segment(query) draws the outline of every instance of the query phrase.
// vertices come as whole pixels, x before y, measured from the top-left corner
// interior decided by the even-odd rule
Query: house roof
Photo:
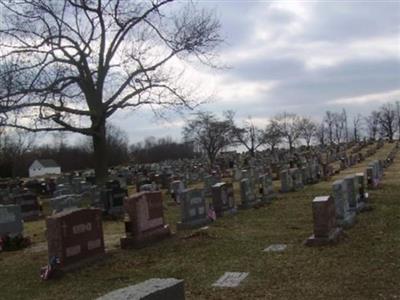
[[[52,159],[41,159],[37,160],[43,167],[59,167],[59,165]]]

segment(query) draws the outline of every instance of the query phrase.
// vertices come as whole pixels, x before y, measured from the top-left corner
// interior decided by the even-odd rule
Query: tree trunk
[[[253,148],[249,149],[250,155],[250,156],[254,158],[255,156],[255,151]]]
[[[107,150],[106,131],[105,120],[102,125],[100,125],[97,131],[97,134],[92,137],[93,141],[93,146],[94,154],[93,152],[94,161],[94,165],[96,180],[97,185],[101,186],[106,182],[108,175],[108,159]]]

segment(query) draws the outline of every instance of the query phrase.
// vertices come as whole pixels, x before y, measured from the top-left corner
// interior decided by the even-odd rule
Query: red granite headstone
[[[311,237],[306,240],[305,244],[308,246],[317,246],[337,243],[342,232],[340,228],[338,227],[336,221],[336,212],[335,205],[333,197],[329,196],[321,196],[315,198],[312,203],[313,218],[314,228],[314,233]]]
[[[161,191],[156,191],[152,192],[142,192],[124,199],[124,208],[129,218],[125,220],[126,237],[121,238],[121,248],[139,248],[151,243],[169,236],[171,233],[168,225],[164,223],[163,207],[162,202],[162,196]]]
[[[62,212],[49,217],[46,220],[48,247],[48,253],[49,259],[56,255],[60,260],[61,268],[66,269],[78,266],[82,263],[95,259],[105,254],[102,221],[101,217],[102,213],[100,209],[87,208],[85,209],[78,209],[71,211]]]

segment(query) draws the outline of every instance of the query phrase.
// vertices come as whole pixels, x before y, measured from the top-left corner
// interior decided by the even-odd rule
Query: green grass
[[[312,232],[312,219],[311,202],[315,196],[329,194],[333,180],[364,170],[369,161],[385,157],[394,145],[387,144],[373,156],[336,176],[329,181],[306,187],[303,191],[279,195],[278,199],[263,208],[241,211],[235,215],[222,218],[213,223],[205,233],[186,238],[194,231],[181,231],[171,238],[139,250],[119,250],[119,237],[123,235],[124,227],[122,221],[104,221],[104,229],[109,258],[67,274],[61,278],[45,282],[40,281],[39,268],[47,263],[47,253],[44,233],[45,225],[43,220],[25,224],[25,233],[33,239],[33,246],[23,251],[0,253],[0,299],[92,299],[110,291],[152,278],[174,277],[185,279],[186,299],[400,299],[400,191],[399,187],[400,159],[386,170],[382,189],[369,192],[374,210],[358,215],[358,224],[347,232],[347,239],[336,246],[317,248],[303,247],[303,242]],[[212,288],[211,284],[227,271],[250,272],[249,276],[237,289]],[[171,205],[171,200],[166,196],[166,220],[176,232],[175,224],[179,219],[180,207]],[[287,251],[280,253],[263,253],[263,248],[276,243],[288,243]],[[235,183],[236,201],[240,201],[238,187]]]

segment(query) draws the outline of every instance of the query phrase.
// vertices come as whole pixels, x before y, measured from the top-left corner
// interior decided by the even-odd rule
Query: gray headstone
[[[343,180],[336,180],[332,185],[332,191],[335,204],[336,213],[336,217],[338,225],[343,227],[348,228],[353,226],[355,221],[355,212],[350,211],[350,207],[348,201],[347,185],[345,184]]]
[[[293,190],[293,181],[291,176],[288,170],[282,170],[280,173],[281,188],[281,192],[285,193]]]
[[[200,227],[205,225],[209,223],[207,212],[207,205],[205,199],[204,191],[201,189],[188,189],[183,192],[182,196],[181,207],[181,215],[182,221],[176,225],[179,229],[184,228],[191,228]]]
[[[350,210],[357,211],[358,203],[359,199],[358,188],[358,183],[354,175],[349,175],[344,178],[344,183],[346,186],[347,194]]]
[[[0,205],[0,236],[6,235],[6,234],[12,237],[22,234],[23,230],[23,225],[21,209],[20,205]]]
[[[124,288],[116,290],[105,295],[101,297],[97,298],[97,300],[185,300],[184,287],[184,281],[172,278],[164,279],[160,279],[156,278],[154,279],[150,279],[141,283]]]
[[[240,180],[241,206],[240,204],[239,208],[250,208],[254,206],[257,202],[256,196],[255,193],[255,188],[252,181],[247,178]]]

